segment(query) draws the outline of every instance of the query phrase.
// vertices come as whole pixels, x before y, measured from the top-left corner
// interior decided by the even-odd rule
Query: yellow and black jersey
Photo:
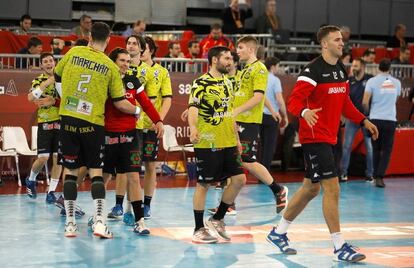
[[[200,142],[194,145],[195,148],[222,148],[233,147],[237,145],[236,133],[234,127],[234,119],[232,115],[233,109],[234,93],[232,83],[227,77],[215,78],[208,73],[196,79],[193,83],[189,99],[189,107],[193,106],[198,109],[198,118],[197,127],[200,137]]]
[[[59,107],[53,106],[49,106],[47,107],[40,107],[37,111],[37,119],[38,123],[42,123],[55,121],[60,119],[59,112]],[[44,97],[45,95],[50,96],[54,98],[58,98],[58,93],[56,89],[54,84],[47,86],[46,88],[43,92],[41,97],[40,98]],[[39,87],[42,82],[46,81],[46,80],[50,77],[45,74],[42,73],[42,74],[35,78],[32,82],[32,88],[34,88]]]

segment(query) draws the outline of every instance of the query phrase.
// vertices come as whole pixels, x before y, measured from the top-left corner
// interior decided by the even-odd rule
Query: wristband
[[[135,115],[139,115],[141,112],[141,108],[138,106],[136,106]]]
[[[308,110],[310,109],[306,108],[300,113],[302,114],[300,114],[303,119],[305,112],[310,111]]]
[[[61,95],[62,97],[62,83],[58,82],[55,82],[55,88],[57,91],[60,97]]]
[[[41,96],[43,92],[39,87],[35,88],[32,88],[32,91],[31,92],[36,99],[39,99]]]

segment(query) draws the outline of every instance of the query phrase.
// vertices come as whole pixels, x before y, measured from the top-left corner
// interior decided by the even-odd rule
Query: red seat
[[[375,62],[378,63],[384,58],[389,58],[389,54],[387,48],[379,47],[381,48],[375,48],[376,57],[375,58]]]

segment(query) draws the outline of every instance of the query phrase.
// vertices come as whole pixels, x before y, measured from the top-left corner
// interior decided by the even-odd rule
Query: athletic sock
[[[230,206],[230,204],[227,204],[222,201],[221,201],[216,213],[213,215],[213,219],[218,220],[222,220],[224,217],[227,211],[227,210]]]
[[[138,222],[144,215],[144,211],[143,204],[142,200],[137,200],[139,201],[135,201],[131,202],[132,207],[134,211],[135,221],[136,222]]]
[[[31,170],[29,178],[29,181],[36,181],[36,178],[38,174],[38,171],[37,173],[32,171],[33,170]]]
[[[116,205],[120,205],[122,208],[123,204],[124,196],[122,195],[116,195]]]
[[[332,233],[331,236],[334,246],[335,249],[337,250],[341,248],[345,242],[341,234],[341,232],[335,232],[337,233]]]
[[[287,230],[292,222],[291,221],[287,221],[284,217],[282,217],[277,227],[276,228],[276,233],[279,234],[283,234],[287,233]]]
[[[272,191],[274,195],[276,195],[281,191],[282,187],[274,181],[269,185],[268,186]]]
[[[59,182],[59,179],[57,179],[51,178],[49,187],[48,192],[48,193],[52,192],[56,192],[55,191]]]
[[[195,231],[199,230],[199,229],[204,227],[204,210],[194,210],[195,226]]]
[[[105,207],[105,199],[102,199],[98,198],[93,200],[94,201],[95,211],[95,215],[94,219],[97,221],[101,221],[104,225],[106,221],[106,216],[104,215]]]
[[[132,206],[130,201],[127,201],[126,208],[125,206],[124,213],[131,212],[132,210]]]
[[[151,196],[144,196],[144,205],[150,206],[152,198]]]
[[[75,200],[65,200],[64,203],[66,214],[66,224],[71,223],[69,222],[76,223],[75,218]]]

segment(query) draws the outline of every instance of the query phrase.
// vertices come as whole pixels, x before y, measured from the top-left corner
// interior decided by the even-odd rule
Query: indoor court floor
[[[267,234],[280,217],[275,214],[274,200],[269,189],[262,184],[246,185],[237,199],[237,216],[226,216],[227,229],[232,236],[232,242],[208,245],[192,244],[191,239],[194,226],[192,206],[193,187],[158,188],[152,203],[152,219],[145,220],[152,233],[147,237],[141,237],[134,234],[131,227],[127,227],[120,221],[109,221],[109,225],[114,234],[114,238],[109,240],[94,238],[87,225],[87,221],[93,210],[90,192],[83,191],[78,194],[78,203],[88,214],[78,221],[79,235],[75,238],[64,238],[64,218],[60,217],[58,207],[45,204],[45,193],[39,194],[37,200],[31,200],[24,194],[0,194],[0,267],[156,267],[175,267],[179,268],[196,267],[322,267],[414,267],[414,177],[385,179],[387,186],[384,190],[364,181],[351,181],[341,185],[341,198],[340,203],[342,230],[345,239],[361,249],[368,256],[364,262],[356,264],[348,264],[332,262],[332,254],[333,248],[321,209],[321,195],[312,202],[290,227],[289,236],[292,244],[298,251],[297,255],[287,256],[276,254],[276,250],[264,240]],[[212,207],[216,205],[220,191],[210,188],[206,207]],[[107,211],[113,206],[115,197],[114,191],[107,191]],[[290,197],[299,188],[300,183],[285,183],[289,188]]]

